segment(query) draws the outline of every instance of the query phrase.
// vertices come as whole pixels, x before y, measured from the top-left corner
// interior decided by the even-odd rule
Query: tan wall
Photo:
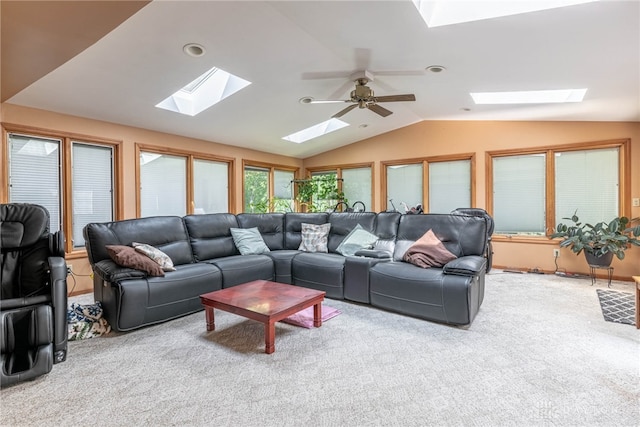
[[[4,103],[0,105],[2,123],[18,125],[121,141],[123,149],[124,219],[136,216],[135,183],[135,143],[165,147],[177,147],[184,150],[235,158],[235,211],[242,211],[242,160],[246,159],[301,168],[369,162],[374,162],[374,211],[382,210],[380,171],[381,161],[476,152],[476,195],[475,206],[485,208],[485,151],[514,148],[522,148],[627,138],[631,138],[631,196],[640,198],[640,123],[574,122],[471,122],[426,121],[300,161],[302,160],[136,128],[27,108]],[[541,243],[494,242],[494,265],[522,269],[537,268],[547,271],[555,271],[552,253],[555,244],[545,240]],[[78,276],[73,293],[89,292],[92,288],[91,270],[85,257],[71,255],[67,258]],[[640,273],[640,248],[634,248],[628,252],[624,263],[614,259],[615,277],[626,280]],[[586,262],[564,249],[559,259],[560,268],[572,272],[587,273]],[[640,217],[640,208],[632,208],[632,217]],[[4,153],[0,153],[0,164],[5,165]],[[74,283],[70,280],[70,290]]]
[[[122,169],[123,195],[123,219],[136,217],[135,164],[136,166],[135,147],[136,143],[177,149],[220,156],[235,159],[234,187],[236,212],[242,212],[242,159],[295,167],[302,170],[303,160],[251,150],[137,128],[60,114],[3,103],[1,105],[2,123],[7,126],[14,125],[26,126],[51,131],[79,134],[89,137],[121,141],[123,162]],[[73,294],[91,291],[93,287],[90,277],[91,269],[85,256],[78,257],[73,254],[68,256],[67,262],[73,266],[73,271],[78,275]],[[4,153],[0,149],[0,162],[3,172],[5,167]],[[69,290],[74,286],[73,278],[69,280]]]
[[[475,207],[486,208],[486,174],[485,151],[579,143],[627,138],[631,139],[631,197],[640,197],[640,123],[596,122],[499,122],[477,121],[425,121],[401,129],[306,159],[304,163],[306,168],[328,165],[342,165],[351,163],[374,162],[375,203],[374,210],[378,211],[385,208],[380,193],[382,186],[380,179],[381,161],[404,159],[475,152],[476,158],[476,177]],[[525,270],[536,268],[550,272],[555,270],[552,248],[557,248],[555,243],[543,238],[541,243],[494,242],[494,265]],[[626,252],[626,258],[622,263],[614,258],[614,276],[619,279],[631,280],[631,276],[640,274],[640,248],[635,247]],[[563,249],[558,260],[559,267],[565,271],[587,274],[589,269],[583,258]],[[631,217],[640,217],[640,207],[631,207]]]

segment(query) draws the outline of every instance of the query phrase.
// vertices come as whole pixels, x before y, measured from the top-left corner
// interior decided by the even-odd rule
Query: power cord
[[[71,289],[68,293],[68,297],[72,295],[77,283],[76,277],[93,277],[93,274],[85,275],[79,275],[75,273],[69,268],[67,268],[67,275],[70,276],[73,282],[73,285]]]

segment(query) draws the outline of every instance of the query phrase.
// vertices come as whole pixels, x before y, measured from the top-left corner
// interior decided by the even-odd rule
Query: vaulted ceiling
[[[1,1],[2,44],[2,101],[15,104],[302,158],[426,120],[640,121],[640,3],[635,1],[600,1],[548,10],[439,27],[427,27],[411,1],[165,1],[27,2]],[[361,70],[370,70],[375,78],[369,85],[377,96],[414,93],[417,101],[383,104],[394,113],[384,118],[366,109],[355,109],[341,118],[351,126],[298,145],[281,138],[328,119],[347,104],[301,104],[300,97],[347,99],[354,85],[350,75]],[[158,109],[155,105],[215,65],[253,84],[193,117]],[[469,92],[562,89],[588,88],[583,103],[516,105],[475,105]],[[184,54],[183,45],[197,42],[206,48],[205,55],[195,58]],[[424,69],[432,65],[444,66],[444,72],[432,73]]]

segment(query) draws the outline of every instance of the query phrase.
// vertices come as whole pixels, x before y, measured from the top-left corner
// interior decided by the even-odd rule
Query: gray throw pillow
[[[346,256],[353,256],[358,250],[365,249],[369,249],[373,248],[373,244],[378,240],[378,237],[364,229],[360,224],[357,224],[355,228],[347,235],[337,248],[336,252]]]
[[[257,227],[244,229],[242,228],[230,228],[231,233],[235,244],[241,254],[243,255],[262,254],[270,251],[270,250],[265,243]]]

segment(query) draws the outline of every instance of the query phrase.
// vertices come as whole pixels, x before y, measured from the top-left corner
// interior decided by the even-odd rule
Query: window
[[[230,172],[233,166],[233,160],[163,148],[144,146],[137,143],[136,148],[139,158],[137,176],[139,180],[138,207],[138,217],[169,215],[182,216],[189,214],[200,214],[224,212],[230,212],[230,190],[232,186],[230,182]]]
[[[247,161],[244,166],[244,212],[253,213],[280,212],[290,212],[295,210],[295,205],[293,187],[293,182],[295,178],[296,169],[289,169],[283,166],[263,164],[251,164]]]
[[[293,182],[295,178],[295,173],[292,171],[280,170],[276,169],[274,172],[274,189],[275,201],[273,209],[275,211],[293,212],[295,209],[295,204],[293,186]]]
[[[493,163],[493,190],[495,233],[514,234],[520,233],[525,234],[543,235],[545,231],[545,154],[531,154],[494,158]]]
[[[194,214],[223,213],[229,211],[229,181],[228,177],[229,171],[228,163],[199,159],[194,159],[193,164],[194,194]]]
[[[268,212],[269,188],[269,178],[270,172],[268,169],[252,167],[245,167],[244,172],[244,211],[249,213]]]
[[[489,183],[488,204],[495,221],[495,232],[499,234],[543,236],[552,233],[558,223],[576,212],[582,221],[592,223],[610,220],[617,216],[629,216],[630,209],[626,201],[630,196],[629,183],[622,179],[629,167],[629,139],[603,142],[530,149],[526,152],[512,150],[505,152],[488,152]]]
[[[556,210],[555,223],[568,222],[562,218],[571,217],[576,211],[582,222],[594,224],[601,221],[609,221],[619,214],[618,194],[619,190],[619,148],[611,148],[555,153],[555,200]]]
[[[371,167],[362,167],[358,168],[342,169],[343,189],[345,197],[349,202],[352,207],[358,201],[362,202],[365,206],[365,210],[372,211],[372,184]],[[354,208],[359,209],[363,207],[359,204]]]
[[[408,164],[386,165],[386,178],[387,200],[388,198],[387,208],[404,212],[407,208],[414,207],[419,204],[423,204],[423,162],[416,164]]]
[[[27,130],[21,133],[11,131],[7,133],[9,182],[7,201],[14,203],[30,203],[42,205],[49,211],[50,221],[50,232],[63,231],[65,236],[65,252],[70,253],[84,249],[83,227],[90,222],[107,222],[115,219],[117,203],[115,188],[116,178],[115,174],[116,168],[118,141],[80,140],[72,139],[66,135],[53,132],[47,135]]]
[[[432,213],[449,213],[457,208],[467,208],[471,207],[471,160],[466,159],[464,160],[446,161],[432,162],[428,163],[429,171],[429,203],[428,210]]]
[[[55,232],[61,229],[62,221],[62,210],[60,165],[62,160],[61,155],[61,140],[35,137],[13,134],[9,134],[8,138],[9,144],[9,203],[29,203],[42,205],[49,211],[50,219],[50,231]]]
[[[114,181],[113,170],[113,147],[93,145],[77,142],[72,142],[72,201],[73,213],[72,217],[73,243],[74,248],[84,247],[85,243],[83,235],[83,229],[86,224],[93,222],[108,222],[114,219],[113,211],[114,201],[113,185]]]
[[[184,157],[160,154],[140,152],[140,182],[141,208],[140,213],[141,217],[171,215],[184,216],[187,212],[187,201],[186,174],[187,159]]]

